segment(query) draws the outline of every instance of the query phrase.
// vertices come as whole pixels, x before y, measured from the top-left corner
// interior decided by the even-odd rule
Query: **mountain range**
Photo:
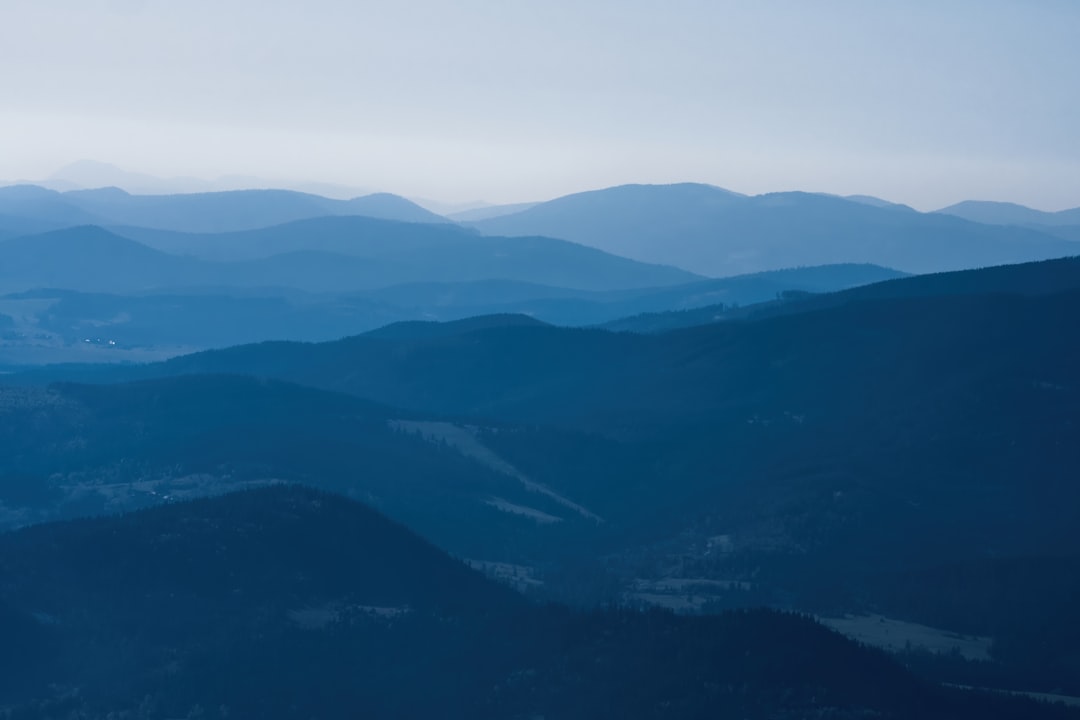
[[[1075,717],[1078,712],[1021,696],[1080,703],[1079,533],[1080,264],[1071,216],[971,203],[927,214],[877,198],[796,193],[747,196],[700,184],[613,187],[526,206],[485,208],[447,219],[387,194],[339,201],[280,189],[145,197],[114,189],[56,192],[33,186],[0,188],[0,665],[0,717],[174,718],[179,717]]]
[[[59,191],[94,189],[117,187],[133,194],[159,195],[229,191],[256,188],[279,188],[343,199],[358,197],[365,193],[357,188],[333,183],[304,181],[275,181],[247,175],[225,175],[212,180],[187,176],[173,177],[160,177],[144,173],[130,171],[109,163],[86,159],[82,159],[60,168],[49,175],[47,179],[34,182],[24,180],[9,184],[33,184]]]
[[[1038,227],[1080,226],[1080,207],[1056,212],[1040,211],[1013,203],[978,201],[965,201],[942,209],[937,212],[963,218],[975,222],[986,224]]]
[[[0,340],[0,361],[10,364],[92,359],[109,361],[150,359],[239,342],[274,339],[327,340],[403,320],[454,320],[472,315],[522,313],[558,325],[595,325],[652,331],[745,314],[744,306],[799,292],[831,292],[901,274],[905,268],[970,267],[1012,260],[1076,254],[1070,225],[1055,226],[1062,237],[1051,237],[1040,230],[980,224],[862,196],[840,197],[792,193],[750,197],[700,184],[663,186],[624,186],[526,206],[484,208],[488,218],[473,224],[491,233],[490,223],[508,223],[513,237],[486,235],[434,215],[398,197],[379,193],[343,202],[279,189],[139,197],[114,188],[62,193],[31,186],[0,187],[0,292],[5,331]],[[714,267],[725,276],[714,282],[673,266],[642,263],[596,249],[593,244],[627,251],[628,245],[671,262],[721,251],[730,240],[746,245],[732,256],[746,260]],[[519,236],[521,221],[548,218],[537,228],[556,236],[579,238],[586,245],[537,235]],[[758,266],[779,268],[736,278],[730,269]],[[853,263],[858,258],[876,258],[885,264]]]
[[[898,280],[837,294],[789,300],[779,312],[652,335],[552,327],[522,316],[496,316],[449,323],[409,323],[328,344],[267,343],[197,354],[143,367],[59,367],[7,378],[37,385],[58,379],[136,384],[10,389],[1,427],[13,464],[5,484],[20,494],[3,501],[14,523],[52,512],[100,512],[110,498],[157,502],[153,494],[279,479],[310,483],[369,500],[443,546],[544,597],[585,604],[614,599],[693,610],[762,604],[830,615],[875,613],[987,639],[978,666],[912,657],[940,679],[1076,694],[1071,598],[1080,586],[1080,498],[1072,470],[1080,463],[1076,396],[1080,350],[1071,326],[1080,308],[1080,262],[1065,260]],[[220,373],[253,375],[322,390],[230,378]],[[380,404],[353,407],[347,394]]]
[[[1032,229],[982,224],[939,213],[921,214],[904,206],[817,194],[795,192],[748,196],[706,185],[684,184],[660,186],[630,185],[564,196],[515,213],[469,223],[483,232],[498,235],[543,235],[570,240],[646,262],[663,262],[706,275],[722,276],[795,266],[849,262],[878,264],[913,274],[1028,261],[1076,254],[1078,247],[1069,240]]]
[[[0,297],[0,317],[7,318],[0,341],[0,362],[26,363],[97,358],[105,362],[144,359],[156,353],[172,354],[270,339],[325,341],[370,330],[400,320],[455,320],[480,315],[519,313],[550,323],[573,326],[601,323],[644,312],[691,308],[722,303],[721,311],[771,300],[783,293],[837,290],[899,275],[875,266],[836,266],[783,271],[661,287],[606,291],[570,289],[510,280],[411,283],[345,294],[311,293],[285,288],[220,286],[176,288],[117,294],[128,277],[151,278],[148,268],[137,273],[113,274],[102,272],[112,293],[60,290],[64,277],[52,276],[53,289],[32,290]],[[68,285],[87,285],[82,272],[95,264],[93,258],[69,271]],[[188,260],[183,264],[195,273],[206,268]],[[221,283],[238,279],[221,276]]]
[[[422,225],[354,216],[315,218],[255,232],[208,238],[208,243],[233,260],[214,261],[163,252],[96,226],[82,226],[0,241],[0,285],[10,292],[43,287],[85,291],[134,291],[195,286],[278,287],[327,292],[348,292],[418,281],[462,282],[498,278],[564,287],[602,290],[660,286],[693,280],[699,277],[670,267],[646,265],[572,243],[546,238],[498,238],[483,236],[449,225]]]
[[[455,220],[494,236],[544,236],[570,241],[643,262],[673,265],[706,276],[727,276],[806,265],[867,262],[917,274],[1075,255],[1080,232],[1075,210],[1049,213],[998,203],[962,203],[935,213],[919,213],[908,207],[875,198],[791,192],[746,196],[704,184],[628,185],[571,195],[544,202],[482,208],[456,215]],[[253,230],[327,216],[363,216],[416,223],[450,223],[404,198],[383,193],[342,200],[284,190],[254,190],[178,195],[132,195],[116,188],[60,192],[32,186],[0,187],[0,238],[91,223],[118,230],[120,234],[186,254],[213,253],[213,239],[167,235],[166,231],[201,234]]]
[[[347,200],[336,200],[312,194],[272,189],[166,195],[133,195],[117,188],[60,192],[30,185],[0,187],[0,214],[41,223],[44,229],[57,229],[78,224],[134,226],[194,233],[230,232],[271,226],[298,220],[331,216],[361,216],[420,223],[448,221],[399,196],[386,193],[378,193]]]

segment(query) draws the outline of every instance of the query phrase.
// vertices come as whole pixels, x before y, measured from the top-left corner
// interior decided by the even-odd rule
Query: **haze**
[[[159,176],[236,174],[347,185],[448,201],[524,202],[624,182],[702,181],[748,193],[795,189],[876,195],[929,210],[968,198],[1014,201],[1051,211],[1080,204],[1080,93],[1078,89],[1080,6],[1070,1],[911,2],[891,5],[836,0],[815,3],[598,0],[591,2],[342,2],[93,0],[36,2],[8,1],[1,33],[0,180],[41,179],[65,164],[89,157]]]

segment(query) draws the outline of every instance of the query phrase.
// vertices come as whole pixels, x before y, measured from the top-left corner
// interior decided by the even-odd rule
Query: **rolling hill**
[[[684,184],[667,186],[623,186],[562,197],[517,213],[470,223],[482,232],[500,235],[543,235],[567,239],[647,262],[664,262],[706,275],[719,276],[756,272],[800,265],[843,263],[872,263],[915,274],[1030,261],[1076,254],[1076,247],[1066,240],[1033,230],[984,225],[941,214],[921,214],[901,206],[881,205],[810,193],[778,193],[749,197],[709,186]]]
[[[365,500],[459,555],[489,562],[539,560],[598,533],[596,518],[564,491],[582,474],[569,462],[557,461],[567,474],[555,487],[530,479],[488,447],[480,432],[435,415],[407,413],[343,395],[245,377],[207,375],[162,379],[112,386],[61,384],[45,390],[0,387],[0,440],[9,458],[0,475],[0,529],[48,520],[140,508],[168,501],[287,481],[303,483]],[[543,437],[524,427],[519,431],[543,444]],[[613,466],[623,463],[618,456],[608,456]]]
[[[1006,682],[1020,689],[1080,694],[1073,668],[1076,624],[1068,615],[1080,577],[1080,488],[1077,484],[1080,345],[1073,327],[1080,310],[1080,267],[1074,259],[897,280],[841,293],[842,300],[791,312],[647,335],[552,327],[522,316],[487,317],[450,324],[408,324],[325,344],[267,343],[191,355],[153,366],[104,369],[58,368],[8,380],[174,378],[121,386],[60,386],[50,391],[13,389],[2,427],[24,489],[94,468],[95,487],[126,471],[130,484],[153,468],[185,467],[184,474],[327,482],[373,494],[388,511],[457,553],[498,547],[497,568],[545,595],[585,603],[615,599],[699,610],[763,604],[828,614],[875,613],[987,638],[991,662],[974,666],[939,658],[935,676],[966,684]],[[356,426],[343,396],[291,401],[264,399],[257,380],[236,385],[199,378],[208,373],[242,373],[348,393],[394,407],[395,435]],[[367,455],[413,479],[388,487],[360,469]],[[465,474],[461,480],[443,482],[440,457]],[[12,498],[4,504],[17,512],[32,503]],[[950,593],[938,593],[936,577],[949,580]],[[373,445],[362,453],[355,446],[361,437]],[[431,496],[433,479],[447,494]],[[310,397],[295,387],[286,397]],[[31,403],[18,393],[42,393]]]
[[[95,226],[82,226],[0,241],[0,287],[10,292],[42,287],[54,287],[94,291],[111,290],[121,292],[188,283],[189,278],[198,277],[204,268],[195,260],[170,256]]]
[[[981,201],[965,201],[936,211],[942,214],[951,215],[975,222],[986,224],[1026,226],[1032,227],[1043,226],[1073,226],[1080,225],[1080,208],[1051,212],[1039,211],[1025,206],[1012,203]]]
[[[874,297],[871,285],[847,302],[799,313],[709,325],[653,336],[551,327],[525,318],[489,318],[447,325],[411,324],[325,344],[268,343],[197,354],[142,368],[82,371],[81,378],[99,380],[207,373],[246,373],[351,393],[420,415],[468,417],[471,424],[549,425],[561,428],[548,441],[578,447],[574,452],[558,452],[533,435],[483,431],[480,437],[507,461],[630,533],[637,547],[666,535],[698,537],[710,523],[750,556],[778,550],[821,553],[821,567],[853,576],[872,571],[867,558],[891,558],[898,566],[979,556],[991,548],[1009,548],[1009,553],[1079,552],[1070,470],[1078,462],[1074,397],[1080,349],[1071,328],[1080,296],[1075,260],[1013,268],[995,269],[938,277],[935,282],[973,288],[1040,288],[1035,277],[1061,275],[1055,292],[921,294],[922,277],[890,281],[892,297]],[[37,377],[79,376],[79,371],[58,369]],[[863,529],[890,529],[850,543]]]
[[[481,236],[451,226],[402,223],[359,217],[339,217],[308,220],[224,239],[212,238],[210,242],[228,244],[237,260],[218,262],[165,253],[94,226],[78,227],[0,241],[0,278],[8,292],[43,287],[82,291],[124,291],[198,286],[237,287],[281,287],[320,292],[347,292],[417,281],[463,282],[499,278],[566,287],[602,290],[660,286],[696,280],[697,276],[673,268],[642,264],[572,243],[545,238],[497,238]]]
[[[306,286],[318,285],[317,273],[326,273],[323,290],[338,290],[349,284],[338,279],[341,274],[357,274],[364,279],[351,283],[353,288],[381,287],[408,282],[442,282],[498,279],[524,281],[568,288],[602,290],[663,286],[697,280],[701,277],[670,267],[642,264],[574,243],[542,237],[499,238],[486,236],[452,225],[404,223],[361,217],[323,217],[240,233],[180,235],[128,228],[119,231],[145,244],[174,254],[191,255],[209,260],[277,262],[285,253],[304,258],[330,254],[347,257],[341,262],[350,267],[335,272],[335,267],[315,268]]]
[[[0,187],[0,213],[48,223],[50,229],[90,224],[144,227],[185,232],[225,232],[266,227],[296,220],[334,215],[354,215],[421,223],[445,223],[449,221],[401,197],[385,193],[374,194],[347,200],[335,200],[310,194],[284,190],[246,190],[168,195],[133,195],[117,188],[107,188],[59,192],[35,186]]]
[[[32,185],[0,186],[0,215],[4,215],[4,223],[1,227],[6,227],[17,222],[23,227],[30,226],[36,231],[42,232],[74,225],[93,224],[103,219],[64,200],[61,193]]]
[[[723,301],[728,309],[773,298],[785,292],[835,290],[898,275],[890,270],[869,266],[838,266],[799,269],[656,288],[612,291],[575,290],[508,280],[403,284],[361,292],[313,294],[286,288],[208,286],[155,289],[118,294],[126,285],[114,278],[104,278],[114,292],[87,293],[51,288],[0,295],[0,311],[8,313],[7,332],[0,340],[0,363],[29,364],[97,359],[104,362],[128,362],[267,340],[327,341],[372,330],[402,320],[446,321],[491,314],[523,314],[549,323],[578,326],[603,322],[648,310],[687,308]],[[84,284],[83,264],[70,273],[67,281]],[[296,284],[301,263],[293,262],[285,279]],[[341,284],[357,281],[360,273],[340,278]],[[336,263],[337,272],[349,271],[348,263]],[[312,285],[330,280],[325,276],[311,278]]]
[[[576,614],[557,607],[532,607],[371,510],[338,497],[294,487],[276,487],[105,518],[39,526],[0,536],[0,625],[6,637],[0,651],[0,706],[13,717],[298,717],[552,717],[701,718],[729,715],[751,718],[812,716],[922,718],[1068,718],[1077,713],[1012,697],[967,693],[918,680],[880,653],[860,647],[804,617],[761,611],[696,618],[612,610]]]
[[[508,419],[520,410],[519,419],[555,419],[539,413],[541,408],[521,393],[533,384],[546,389],[536,399],[542,398],[561,377],[569,386],[582,380],[593,388],[625,386],[639,393],[661,381],[650,378],[652,363],[675,357],[682,347],[689,358],[695,356],[694,343],[705,343],[705,347],[738,339],[763,336],[776,332],[801,338],[808,348],[822,341],[809,336],[798,323],[811,321],[836,328],[829,333],[856,336],[859,330],[845,321],[862,313],[882,314],[883,320],[893,310],[913,319],[903,332],[918,333],[917,311],[939,305],[954,320],[966,313],[985,315],[995,306],[1016,307],[1018,312],[1033,314],[1040,305],[1066,304],[1080,286],[1075,258],[1021,266],[900,279],[807,299],[807,316],[723,324],[694,332],[649,339],[617,336],[600,331],[502,327],[487,330],[473,342],[410,347],[408,354],[413,367],[383,365],[379,358],[385,348],[375,336],[360,336],[333,343],[297,348],[297,353],[286,353],[301,364],[279,363],[275,358],[276,349],[290,346],[250,346],[180,358],[158,367],[164,372],[243,371],[250,358],[263,371],[305,383],[319,377],[322,385],[374,397],[401,407],[420,407],[402,388],[424,382],[425,410],[471,414],[491,412]],[[469,373],[479,381],[471,395],[462,383],[445,383],[445,375],[457,373],[472,363],[479,365],[498,363],[504,370],[499,374]],[[588,402],[567,403],[557,414],[564,418],[583,411]],[[347,372],[350,362],[362,361],[369,371],[362,377]],[[1045,314],[1039,322],[1065,321],[1065,310]],[[1067,332],[1041,338],[1041,342],[1065,342]],[[523,383],[510,394],[498,389],[501,383]],[[927,328],[947,327],[946,320],[925,319]],[[455,360],[444,365],[434,359],[443,352]],[[383,372],[411,378],[406,386]],[[333,378],[347,376],[354,385],[339,385]],[[1049,298],[1011,298],[1007,295],[1035,296],[1058,293]],[[610,367],[619,367],[622,375],[604,377]],[[461,404],[452,397],[471,397],[472,403]],[[1009,331],[1025,332],[1019,325],[1009,325]],[[804,303],[788,303],[793,312]],[[510,410],[510,403],[518,403],[519,410]],[[483,397],[504,399],[484,402]],[[398,355],[403,349],[386,352]],[[708,395],[695,402],[708,401]]]

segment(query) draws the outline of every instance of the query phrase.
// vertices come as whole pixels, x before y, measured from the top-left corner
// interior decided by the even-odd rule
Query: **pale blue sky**
[[[380,3],[331,0],[5,0],[0,44],[0,179],[44,177],[69,162],[87,157],[155,175],[245,175],[331,182],[451,201],[517,202],[627,182],[701,181],[748,193],[794,189],[873,194],[928,210],[967,198],[1011,200],[1046,209],[1080,206],[1080,4],[1072,0],[918,0],[893,3],[848,0],[660,1],[644,0],[469,0]]]

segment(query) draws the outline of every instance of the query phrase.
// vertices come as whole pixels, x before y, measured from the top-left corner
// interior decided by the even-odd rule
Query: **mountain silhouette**
[[[214,280],[222,285],[188,286],[175,281],[171,287],[140,290],[128,280],[152,277],[147,269],[111,277],[106,267],[95,276],[110,292],[85,292],[48,288],[28,290],[5,296],[19,320],[7,317],[8,343],[0,352],[0,360],[17,363],[36,357],[40,362],[81,360],[84,353],[94,353],[103,361],[131,361],[143,353],[174,354],[268,340],[326,341],[360,333],[401,321],[455,321],[477,316],[512,315],[560,325],[579,326],[610,322],[639,313],[681,310],[722,302],[708,310],[709,317],[735,312],[738,308],[798,292],[836,290],[899,275],[876,266],[839,266],[797,269],[663,287],[605,291],[569,289],[512,280],[481,280],[466,282],[418,282],[360,291],[354,285],[384,265],[340,256],[287,254],[261,262],[240,264],[232,277],[210,273],[214,268],[190,260],[193,271],[181,278],[190,282]],[[279,266],[262,278],[262,282],[299,284],[322,290],[311,293],[285,287],[255,286],[254,266],[268,272],[267,264]],[[85,269],[93,266],[93,258],[71,270],[65,282],[86,286]],[[41,282],[59,282],[63,277],[41,275]],[[335,283],[346,290],[343,294],[326,292]],[[252,287],[236,286],[246,276]],[[678,318],[687,320],[691,315],[680,311]],[[53,342],[38,338],[45,331]],[[300,276],[309,261],[308,276]]]
[[[18,222],[22,228],[31,225],[33,231],[45,231],[76,225],[92,224],[103,222],[102,218],[65,200],[61,193],[32,185],[0,186],[0,215],[4,216],[0,228],[8,230],[10,223]]]
[[[55,287],[85,290],[103,290],[126,291],[182,283],[199,272],[199,262],[171,256],[114,234],[95,226],[82,226],[0,241],[0,287],[18,290],[40,287]]]
[[[921,214],[902,206],[877,206],[858,201],[810,193],[778,193],[749,197],[704,185],[641,186],[634,184],[562,197],[517,213],[471,223],[485,233],[504,235],[537,234],[567,239],[643,261],[664,262],[707,275],[723,276],[805,265],[840,263],[873,263],[906,272],[919,273],[1022,262],[1076,254],[1076,247],[1063,239],[1034,230],[983,225],[940,214]]]
[[[334,215],[358,215],[409,222],[444,223],[449,221],[399,196],[381,193],[345,200],[336,200],[316,195],[286,190],[243,190],[167,195],[134,195],[115,187],[59,192],[35,186],[0,187],[0,213],[50,223],[50,228],[89,224],[116,226],[136,226],[185,232],[226,232],[266,227],[296,220]]]
[[[462,282],[501,278],[556,286],[601,290],[669,285],[698,278],[678,269],[640,263],[565,241],[543,238],[499,238],[483,236],[449,225],[405,223],[362,217],[325,217],[265,229],[222,236],[197,236],[206,248],[220,248],[217,257],[242,258],[231,262],[214,262],[162,252],[94,226],[68,228],[41,235],[0,240],[0,277],[8,291],[48,286],[80,291],[115,291],[194,286],[281,287],[320,292],[347,292],[418,281]]]
[[[981,201],[965,201],[937,210],[938,213],[956,216],[972,221],[986,224],[1027,226],[1032,227],[1045,226],[1080,225],[1080,208],[1051,212],[1040,211],[1021,205],[1013,203]]]

